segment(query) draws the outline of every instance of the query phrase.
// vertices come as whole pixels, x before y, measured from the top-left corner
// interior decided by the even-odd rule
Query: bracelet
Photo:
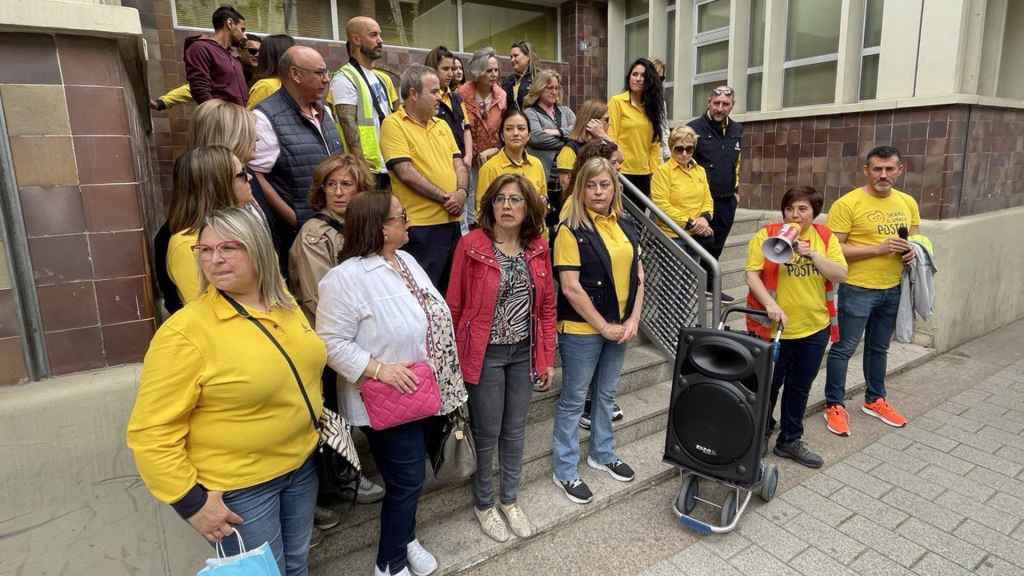
[[[379,374],[383,363],[379,361],[374,372],[373,379],[378,380],[379,380]]]

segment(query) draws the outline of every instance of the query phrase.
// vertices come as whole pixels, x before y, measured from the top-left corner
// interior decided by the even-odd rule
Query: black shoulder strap
[[[311,218],[319,220],[324,222],[332,228],[339,233],[344,233],[344,224],[322,213],[315,213]]]
[[[300,376],[295,365],[290,357],[277,340],[258,320],[251,316],[245,308],[225,292],[218,290],[221,296],[225,298],[240,315],[254,324],[273,344],[285,359],[289,366],[297,383],[309,413],[312,422],[315,429],[319,432],[320,428],[313,408],[304,387]]]
[[[362,79],[370,93],[371,99],[374,109],[378,116],[378,121],[382,123],[386,116],[383,112],[376,94],[370,85],[368,79],[361,66],[353,59],[351,63]],[[378,78],[378,83],[383,84]]]

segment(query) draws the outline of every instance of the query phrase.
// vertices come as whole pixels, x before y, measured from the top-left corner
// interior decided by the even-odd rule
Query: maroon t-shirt
[[[184,57],[186,72],[192,97],[196,104],[200,104],[210,99],[219,99],[246,106],[248,90],[241,63],[230,51],[211,38],[196,36],[186,39]]]

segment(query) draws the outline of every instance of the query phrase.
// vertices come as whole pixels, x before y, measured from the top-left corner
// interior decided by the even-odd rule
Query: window
[[[878,69],[884,0],[868,0],[866,5],[861,62],[860,99],[865,100],[875,99],[877,92]]]
[[[648,16],[648,0],[627,0],[626,5],[625,35],[626,41],[626,48],[624,65],[628,68],[637,58],[648,56],[649,21]]]
[[[842,2],[821,2],[817,0],[788,0],[788,4],[783,101],[783,107],[811,105],[834,102],[838,57],[838,49]]]
[[[747,76],[747,111],[760,111],[761,103],[762,79],[765,36],[765,6],[766,0],[751,0],[750,29]]]
[[[666,117],[671,120],[673,116],[673,101],[675,82],[674,83],[675,42],[676,16],[677,12],[674,0],[670,1],[666,11],[667,19],[667,49],[665,67],[666,65],[664,88],[664,97],[666,109]]]
[[[557,59],[557,27],[558,21],[557,8],[553,7],[492,0],[463,0],[462,5],[463,39],[464,51],[469,52],[491,45],[501,54],[507,54],[513,42],[524,40],[529,40],[542,59],[551,60]],[[454,30],[455,18],[448,19]],[[439,42],[433,42],[429,47],[436,46]]]
[[[344,24],[354,16],[365,15],[373,17],[380,25],[385,44],[421,48],[432,48],[438,45],[458,47],[458,15],[457,6],[454,0],[439,0],[391,2],[387,0],[365,0],[357,3],[350,0],[338,0],[339,28],[341,39],[345,38]]]
[[[235,0],[232,4],[239,13],[246,18],[247,31],[262,34],[287,34],[299,37],[326,39],[333,39],[333,24],[331,12],[331,0]],[[175,5],[176,24],[182,26],[208,29],[212,28],[212,14],[217,8],[226,3],[220,0],[176,0]]]
[[[696,115],[706,108],[707,99],[713,88],[726,82],[727,76],[729,45],[728,39],[730,22],[729,18],[730,8],[730,0],[698,0],[694,6],[696,26],[694,41],[693,89],[692,112]]]

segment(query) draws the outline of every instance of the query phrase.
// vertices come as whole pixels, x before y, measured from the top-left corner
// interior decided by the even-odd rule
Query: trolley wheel
[[[677,509],[688,515],[692,512],[697,503],[696,499],[699,489],[699,478],[694,475],[688,475],[683,478],[682,483],[676,504]]]
[[[737,507],[737,496],[735,492],[730,492],[726,497],[721,507],[720,518],[722,527],[730,525],[731,524],[736,515]]]
[[[759,497],[765,502],[770,502],[774,497],[777,490],[779,479],[779,471],[777,466],[773,464],[768,466],[765,473],[759,489]]]

